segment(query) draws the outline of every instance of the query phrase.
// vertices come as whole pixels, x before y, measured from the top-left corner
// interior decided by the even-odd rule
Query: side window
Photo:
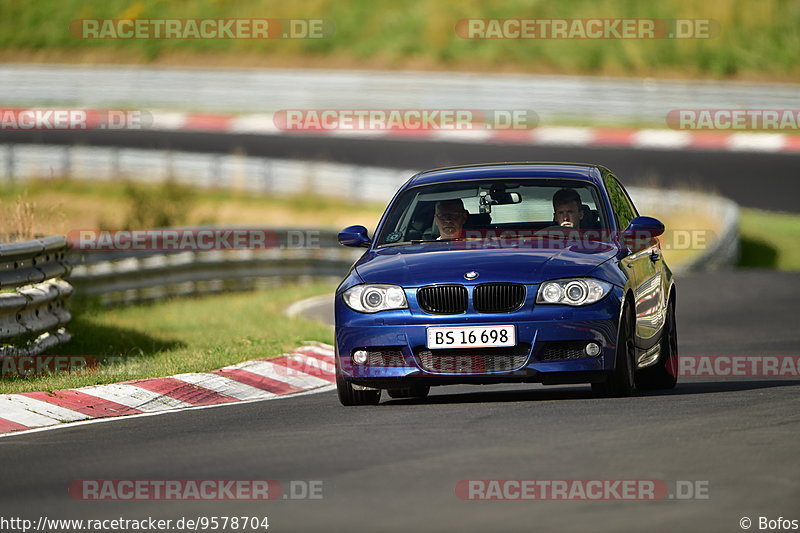
[[[621,189],[629,208],[633,218],[639,216],[639,213],[632,201],[627,191],[615,176],[614,179],[620,189]]]
[[[611,203],[618,229],[623,230],[628,226],[630,222],[636,216],[636,210],[621,185],[613,175],[609,174],[604,179]]]

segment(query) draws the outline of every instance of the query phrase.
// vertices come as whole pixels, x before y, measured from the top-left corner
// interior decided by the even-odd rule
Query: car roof
[[[577,179],[590,182],[602,188],[602,172],[605,168],[599,165],[573,163],[532,162],[503,162],[482,164],[457,166],[434,169],[421,172],[410,178],[403,188],[456,181],[480,179],[537,177],[559,179]]]

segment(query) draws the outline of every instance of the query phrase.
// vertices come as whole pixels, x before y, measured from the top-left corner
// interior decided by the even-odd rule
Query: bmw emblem
[[[479,275],[479,273],[475,271],[470,271],[466,273],[465,273],[464,277],[468,280],[472,280],[477,278]]]

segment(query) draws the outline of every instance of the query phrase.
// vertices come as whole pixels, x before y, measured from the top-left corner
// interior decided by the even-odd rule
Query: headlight
[[[386,310],[395,309],[404,309],[408,307],[407,302],[403,288],[395,285],[369,284],[361,284],[350,288],[343,293],[344,302],[353,310],[364,313],[373,313]]]
[[[568,279],[548,281],[541,284],[538,291],[536,302],[540,304],[562,304],[576,306],[588,305],[597,302],[610,292],[611,284],[606,282],[591,278]]]

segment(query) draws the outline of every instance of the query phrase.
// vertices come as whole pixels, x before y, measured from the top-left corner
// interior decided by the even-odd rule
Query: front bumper
[[[616,286],[602,301],[583,307],[573,307],[562,305],[534,305],[537,286],[528,286],[526,303],[519,310],[509,313],[488,314],[471,311],[457,315],[436,315],[424,313],[409,300],[411,309],[364,314],[353,311],[337,295],[335,312],[336,324],[335,338],[338,372],[352,384],[382,388],[404,387],[414,384],[438,385],[464,383],[485,384],[511,382],[536,382],[548,384],[601,382],[614,366],[622,290]],[[478,369],[457,363],[434,370],[423,366],[421,356],[426,349],[427,326],[464,326],[468,325],[515,325],[517,342],[522,351],[513,367],[499,371]],[[584,356],[558,360],[548,356],[554,346],[566,343],[582,346],[591,341],[600,345],[601,353],[594,357]],[[377,364],[355,364],[351,356],[356,350],[387,351],[393,354],[392,360]],[[473,348],[470,353],[481,352]]]

